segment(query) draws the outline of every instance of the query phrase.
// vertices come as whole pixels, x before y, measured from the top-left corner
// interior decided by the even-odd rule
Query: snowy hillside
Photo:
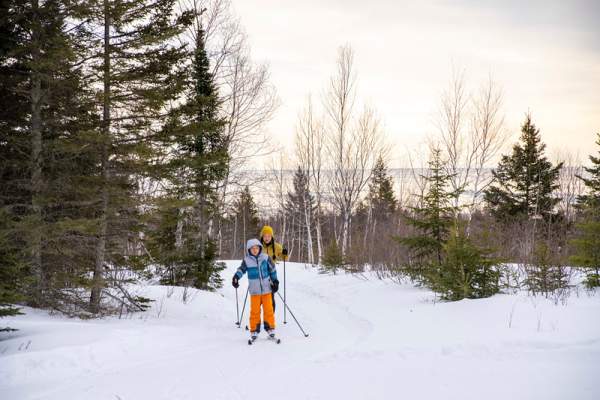
[[[452,303],[435,303],[431,292],[408,285],[350,276],[326,276],[298,264],[287,264],[288,303],[310,336],[304,337],[288,313],[288,324],[283,326],[283,308],[280,300],[277,305],[278,334],[284,340],[280,346],[261,337],[253,347],[246,344],[247,332],[236,327],[235,290],[228,284],[237,262],[228,262],[225,287],[217,293],[195,292],[187,304],[181,303],[182,289],[177,287],[169,298],[169,288],[157,286],[143,287],[142,292],[156,300],[151,311],[126,319],[108,318],[103,320],[81,321],[27,309],[25,315],[1,321],[20,330],[16,333],[2,334],[0,344],[0,400],[99,399],[145,400],[226,399],[470,399],[600,399],[600,296],[590,296],[583,291],[568,298],[566,305],[555,305],[552,301],[520,295],[499,295],[483,300],[468,300]],[[247,282],[244,277],[240,293],[240,311]],[[247,323],[247,309],[242,326]]]

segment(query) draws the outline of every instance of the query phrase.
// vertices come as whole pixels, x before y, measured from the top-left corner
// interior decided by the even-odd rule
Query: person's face
[[[263,238],[264,242],[268,244],[269,243],[270,243],[272,239],[272,235],[269,233],[265,233],[263,236]]]
[[[257,245],[251,247],[250,251],[253,256],[257,256],[258,255],[260,250],[259,246],[255,246]]]

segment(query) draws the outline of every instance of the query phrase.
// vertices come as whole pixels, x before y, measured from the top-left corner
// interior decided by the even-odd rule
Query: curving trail
[[[97,321],[79,321],[28,309],[26,315],[7,319],[8,324],[20,328],[18,333],[0,335],[0,399],[22,400],[87,399],[155,400],[214,399],[386,399],[393,398],[448,399],[598,399],[600,394],[596,381],[600,368],[600,296],[573,296],[565,306],[520,294],[451,303],[436,303],[432,293],[412,286],[348,275],[323,275],[300,264],[287,263],[287,299],[292,310],[310,336],[303,337],[289,313],[287,324],[283,324],[283,303],[277,298],[277,330],[284,343],[277,345],[261,337],[252,347],[246,344],[248,332],[235,326],[235,292],[229,285],[215,293],[196,292],[187,304],[181,303],[182,289],[176,287],[172,294],[166,287],[150,286],[139,289],[156,300],[152,310],[124,319],[109,318]],[[231,261],[223,275],[227,284],[238,262]],[[244,279],[239,293],[241,309],[246,284]]]

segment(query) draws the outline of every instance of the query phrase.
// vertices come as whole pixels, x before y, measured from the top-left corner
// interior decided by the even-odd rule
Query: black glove
[[[286,247],[285,246],[282,250],[282,254],[283,256],[287,256],[288,255],[288,251]]]
[[[237,275],[234,275],[233,279],[232,280],[232,286],[237,289],[239,286],[239,281]]]
[[[271,288],[273,293],[276,293],[278,291],[279,285],[279,281],[277,280],[273,280],[271,284]]]

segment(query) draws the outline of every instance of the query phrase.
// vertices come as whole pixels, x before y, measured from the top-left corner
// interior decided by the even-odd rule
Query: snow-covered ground
[[[591,296],[583,291],[568,298],[566,305],[524,295],[498,295],[488,299],[443,303],[435,302],[431,292],[408,285],[351,276],[327,276],[298,264],[287,264],[287,296],[290,307],[310,336],[304,337],[289,314],[287,325],[282,324],[284,310],[280,300],[277,306],[278,333],[284,342],[279,345],[261,338],[252,347],[246,344],[247,332],[236,327],[235,290],[228,284],[237,262],[228,262],[225,287],[216,293],[196,292],[186,304],[181,302],[182,288],[175,288],[171,296],[167,287],[151,286],[143,288],[145,294],[157,300],[151,310],[126,319],[108,318],[102,320],[80,321],[25,308],[26,315],[2,320],[1,324],[19,328],[19,332],[0,335],[0,400],[36,399],[121,400],[282,399],[504,399],[600,399],[600,295]],[[244,278],[240,292],[240,310],[246,283]]]

